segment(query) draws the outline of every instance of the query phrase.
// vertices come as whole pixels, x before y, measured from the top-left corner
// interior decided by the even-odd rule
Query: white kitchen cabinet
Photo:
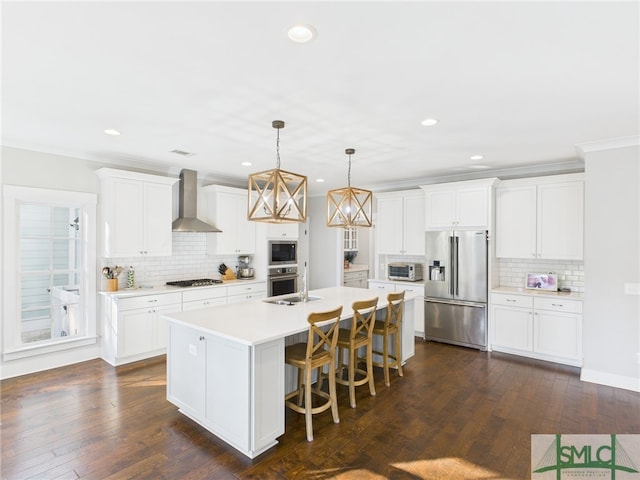
[[[178,292],[121,298],[110,296],[103,297],[103,314],[104,328],[103,333],[104,359],[112,365],[118,365],[162,354],[166,351],[166,323],[160,316],[165,313],[173,313],[182,311],[182,293]]]
[[[284,340],[279,340],[254,346],[245,345],[181,325],[172,325],[168,328],[170,337],[167,352],[167,399],[179,407],[182,412],[233,446],[252,458],[274,445],[273,439],[284,433],[284,409],[281,404],[284,388],[284,369],[278,367],[284,364]],[[263,384],[274,388],[259,388]]]
[[[359,269],[354,271],[350,271],[347,269],[343,271],[343,286],[359,288],[368,288],[368,269]]]
[[[425,196],[425,230],[435,230],[469,228],[489,229],[491,225],[492,209],[493,187],[497,182],[496,178],[422,186]]]
[[[299,235],[299,223],[267,223],[267,238],[274,239],[298,239]]]
[[[267,287],[266,282],[256,282],[258,283],[253,283],[234,285],[229,286],[228,289],[227,304],[236,303],[254,299],[261,299],[267,297]]]
[[[208,235],[207,253],[217,255],[229,255],[254,254],[256,250],[256,223],[247,219],[248,195],[246,190],[235,188],[213,185],[200,188],[199,214],[205,221],[216,226],[221,232]]]
[[[110,257],[170,256],[172,251],[172,212],[173,186],[179,179],[106,168],[102,168],[95,173],[101,178],[101,192],[100,201],[102,218],[101,233],[103,244],[103,256]]]
[[[407,255],[424,255],[425,236],[424,231],[424,210],[425,206],[423,193],[419,190],[410,190],[408,191],[381,193],[376,195],[377,203],[377,216],[376,229],[377,235],[376,254]]]
[[[377,291],[379,296],[385,298],[389,292],[406,291],[405,296],[410,294],[416,296],[414,304],[414,332],[407,335],[424,337],[424,284],[410,284],[407,282],[399,282],[380,280],[368,280],[369,289]]]
[[[183,291],[182,298],[182,311],[188,311],[218,305],[223,305],[227,303],[227,287],[213,287],[215,288],[193,289],[187,289]]]
[[[357,227],[343,227],[343,251],[356,251],[357,253],[358,247],[358,231]]]
[[[525,258],[579,260],[583,259],[584,199],[582,174],[556,176],[504,181],[496,191],[496,256],[506,258]]]
[[[582,300],[569,299],[559,295],[555,297],[544,297],[534,295],[491,293],[492,349],[566,364],[580,366],[582,362]]]

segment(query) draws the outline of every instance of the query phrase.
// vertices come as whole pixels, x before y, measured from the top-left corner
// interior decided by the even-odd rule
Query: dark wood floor
[[[394,374],[389,388],[384,386],[381,370],[376,370],[377,397],[369,397],[367,387],[358,388],[357,409],[349,408],[346,386],[339,389],[341,423],[333,425],[329,411],[314,417],[315,441],[307,443],[303,416],[287,411],[285,432],[278,445],[256,459],[248,459],[182,415],[165,398],[165,359],[161,357],[116,368],[97,360],[1,382],[1,470],[3,479],[225,479],[229,478],[294,479],[360,478],[365,479],[466,479],[529,478],[531,433],[640,433],[640,394],[579,381],[579,369],[496,353],[490,354],[468,349],[417,340],[415,356],[408,362],[403,379]]]

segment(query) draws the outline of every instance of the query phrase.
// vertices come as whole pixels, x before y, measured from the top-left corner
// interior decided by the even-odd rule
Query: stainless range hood
[[[179,196],[179,215],[172,225],[172,230],[178,232],[222,232],[217,228],[196,218],[197,212],[197,172],[192,170],[184,169],[180,173]]]

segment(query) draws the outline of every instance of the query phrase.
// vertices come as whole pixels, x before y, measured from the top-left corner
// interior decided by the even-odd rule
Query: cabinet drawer
[[[228,289],[228,296],[240,295],[253,293],[266,292],[266,282],[260,283],[254,283],[242,285],[235,285],[227,287]]]
[[[424,286],[410,286],[400,285],[396,284],[396,292],[403,291],[403,289],[406,293],[406,295],[420,296],[424,297],[425,293],[425,291]]]
[[[343,277],[344,281],[355,281],[366,280],[368,277],[368,272],[369,271],[365,270],[364,271],[354,272],[344,272],[344,276]]]
[[[190,289],[184,290],[182,294],[183,296],[182,298],[183,302],[187,302],[218,298],[225,298],[227,295],[227,287],[214,287],[212,288],[200,288],[192,290]]]
[[[541,309],[559,312],[574,313],[582,313],[582,301],[578,300],[573,300],[559,297],[561,298],[534,298],[534,306],[536,310]]]
[[[182,292],[171,293],[152,295],[148,295],[126,298],[121,298],[117,300],[118,310],[129,310],[143,308],[151,306],[155,307],[182,303]]]
[[[529,308],[529,309],[533,307],[533,301],[532,297],[528,296],[521,295],[499,294],[493,293],[495,294],[491,294],[491,301],[493,305],[500,305],[516,307]]]

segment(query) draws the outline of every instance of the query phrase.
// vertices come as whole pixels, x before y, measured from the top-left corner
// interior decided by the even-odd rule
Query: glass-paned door
[[[20,282],[20,337],[23,344],[51,340],[64,337],[85,336],[85,322],[81,321],[81,255],[82,251],[80,212],[79,208],[24,203],[20,205],[19,222]]]

